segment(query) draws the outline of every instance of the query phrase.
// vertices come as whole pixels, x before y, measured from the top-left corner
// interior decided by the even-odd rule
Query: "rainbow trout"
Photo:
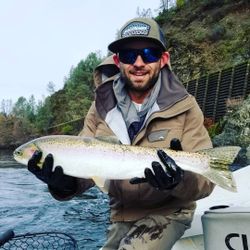
[[[61,166],[65,174],[76,177],[83,178],[92,178],[99,187],[103,187],[105,180],[129,179],[135,177],[144,177],[144,170],[146,167],[151,168],[152,161],[159,161],[155,148],[108,143],[107,141],[89,137],[70,136],[60,135],[54,135],[37,138],[17,148],[14,152],[14,157],[16,161],[27,166],[28,161],[36,150],[43,151],[43,156],[39,166],[41,166],[45,156],[50,152],[54,158],[54,166]],[[236,185],[232,174],[229,170],[229,165],[233,162],[241,147],[233,146],[228,146],[204,150],[194,153],[164,149],[169,156],[175,160],[176,164],[185,170],[192,171],[202,175],[214,183],[227,190],[236,192]]]

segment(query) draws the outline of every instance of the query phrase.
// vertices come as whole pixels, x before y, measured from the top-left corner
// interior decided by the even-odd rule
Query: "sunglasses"
[[[126,49],[120,50],[118,54],[119,56],[120,61],[125,64],[134,64],[134,63],[139,55],[141,56],[145,64],[146,63],[151,63],[156,62],[161,58],[162,54],[162,50],[161,50],[157,48],[145,48],[141,49]]]

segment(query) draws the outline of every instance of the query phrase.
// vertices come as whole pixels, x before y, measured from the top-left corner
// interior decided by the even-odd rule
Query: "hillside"
[[[237,64],[245,61],[250,58],[250,0],[198,0],[196,1],[189,1],[181,7],[161,12],[156,19],[163,29],[167,41],[167,45],[171,55],[171,62],[174,71],[179,77],[184,82],[198,77],[202,75],[220,70]]]

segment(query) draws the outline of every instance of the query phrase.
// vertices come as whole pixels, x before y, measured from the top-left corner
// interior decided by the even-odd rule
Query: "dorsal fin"
[[[94,138],[100,141],[112,144],[122,144],[119,139],[115,136],[98,136]]]

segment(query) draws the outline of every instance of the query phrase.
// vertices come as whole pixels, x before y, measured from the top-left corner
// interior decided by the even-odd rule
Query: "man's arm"
[[[204,125],[204,118],[203,114],[198,105],[194,99],[195,105],[187,113],[185,123],[182,139],[182,146],[184,151],[195,152],[204,149],[213,148],[212,143],[207,131]],[[209,195],[213,191],[215,184],[214,184],[204,177],[196,173],[189,171],[184,171],[184,174],[182,180],[172,191],[172,195],[181,199],[193,201],[191,200],[197,200],[205,197]]]

